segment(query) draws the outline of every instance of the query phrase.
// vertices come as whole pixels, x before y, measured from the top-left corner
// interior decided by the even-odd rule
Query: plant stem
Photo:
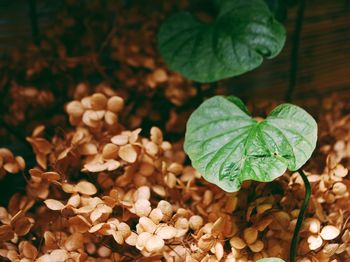
[[[305,0],[301,0],[301,2],[298,9],[295,22],[295,29],[292,38],[293,44],[292,42],[291,58],[290,56],[291,62],[289,76],[289,81],[287,91],[285,97],[285,101],[290,103],[293,98],[294,93],[296,85],[296,80],[298,68],[298,56],[300,43],[300,39],[303,23],[304,14],[305,6]]]
[[[297,249],[298,240],[299,236],[299,232],[303,221],[306,210],[307,209],[311,193],[311,187],[309,182],[304,172],[300,169],[299,168],[298,172],[302,178],[305,186],[305,197],[298,216],[297,221],[293,235],[293,236],[290,249],[290,262],[294,262],[295,260]]]

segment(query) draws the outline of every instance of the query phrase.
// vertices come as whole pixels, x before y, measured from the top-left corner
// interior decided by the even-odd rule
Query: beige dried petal
[[[149,201],[145,199],[140,199],[136,201],[134,206],[135,212],[139,217],[148,216],[151,211],[151,205]]]
[[[143,250],[146,244],[146,243],[148,240],[152,235],[151,233],[147,232],[142,232],[142,233],[138,235],[136,243],[136,247],[140,250]]]
[[[116,145],[122,146],[127,144],[128,143],[128,139],[129,139],[127,135],[117,135],[111,138],[111,142]]]
[[[84,112],[82,120],[85,125],[89,127],[96,128],[98,128],[100,123],[99,122],[98,120],[93,120],[95,119],[93,118],[98,119],[98,117],[96,117],[96,113],[94,111],[88,110]],[[97,116],[99,116],[98,114]]]
[[[315,234],[319,233],[321,225],[321,222],[316,218],[306,218],[303,223],[301,231],[302,229],[302,231],[306,230],[314,234]]]
[[[158,145],[161,145],[163,141],[163,135],[161,130],[157,127],[152,127],[150,131],[151,135],[151,141],[154,143]]]
[[[80,205],[80,195],[78,194],[74,194],[68,199],[67,204],[68,205],[72,206],[76,208]]]
[[[103,119],[105,115],[106,111],[104,110],[100,110],[96,111],[87,111],[89,112],[89,116],[92,121],[100,122]],[[98,123],[100,124],[102,123]]]
[[[151,176],[154,172],[155,171],[155,167],[151,164],[146,162],[142,162],[139,168],[139,170],[140,174],[147,177],[147,176]]]
[[[256,253],[257,253],[262,251],[264,247],[264,243],[260,240],[257,240],[255,243],[248,245],[251,250]]]
[[[96,145],[92,143],[87,143],[80,145],[78,149],[79,153],[82,155],[94,155],[98,153],[98,151]]]
[[[83,105],[78,101],[74,100],[74,101],[69,102],[66,107],[66,110],[68,114],[74,117],[81,117],[83,115],[84,111]]]
[[[164,177],[164,181],[169,188],[173,188],[175,187],[177,182],[177,178],[176,178],[175,174],[171,173],[169,173]]]
[[[156,224],[159,224],[162,219],[163,219],[163,215],[162,211],[158,208],[154,208],[156,209],[153,209],[149,215],[150,219]]]
[[[152,191],[158,195],[162,197],[165,197],[167,194],[165,189],[164,186],[159,185],[156,185],[152,186]]]
[[[95,225],[89,229],[90,234],[91,233],[94,233],[99,232],[100,234],[104,234],[109,228],[110,230],[110,226],[108,224],[104,223],[99,223]]]
[[[35,127],[32,133],[33,138],[34,137],[38,137],[43,135],[43,131],[45,130],[45,126],[43,125],[39,125]]]
[[[60,201],[53,199],[48,199],[44,201],[44,202],[49,209],[52,210],[56,210],[54,211],[61,210],[65,207],[64,206]]]
[[[340,233],[340,230],[334,226],[330,225],[326,225],[328,226],[323,227],[321,231],[320,236],[325,240],[332,240],[338,237]]]
[[[83,248],[84,241],[83,235],[80,233],[76,232],[74,233],[68,237],[64,244],[64,246],[67,251],[73,251],[77,250],[81,248]]]
[[[11,226],[9,225],[1,225],[0,228],[0,240],[3,241],[8,241],[14,238],[14,236],[15,236]]]
[[[84,165],[84,167],[83,172],[84,170],[86,171],[95,173],[98,172],[104,171],[106,168],[106,166],[104,164],[97,162],[93,163],[88,163]]]
[[[52,148],[52,146],[46,139],[42,138],[37,138],[33,139],[31,138],[27,138],[28,142],[30,142],[34,148],[35,149],[39,152],[46,155],[50,153]]]
[[[161,238],[162,239],[166,240],[174,238],[176,236],[177,232],[176,228],[172,227],[173,226],[163,225],[158,225],[157,229],[155,234]]]
[[[219,262],[222,259],[224,255],[224,250],[223,246],[221,242],[217,242],[215,245],[215,255]]]
[[[166,71],[162,68],[157,68],[157,69],[153,71],[152,78],[153,78],[155,82],[162,83],[168,80],[168,76]]]
[[[338,177],[346,177],[348,173],[348,169],[343,166],[344,165],[338,164],[334,170],[334,174]]]
[[[121,233],[123,238],[127,238],[131,233],[131,229],[130,229],[129,225],[123,222],[119,223],[117,226],[118,232],[120,232]]]
[[[119,150],[119,154],[120,158],[127,162],[132,163],[134,163],[136,160],[138,155],[136,149],[135,151],[135,147],[129,144],[127,145],[121,146]]]
[[[113,159],[111,159],[107,161],[104,165],[108,171],[113,171],[117,169],[121,166],[120,162]]]
[[[16,163],[18,162],[8,162],[10,163],[5,163],[3,166],[4,170],[7,172],[14,174],[18,173],[20,169],[18,164]]]
[[[23,170],[25,169],[25,159],[24,161],[23,157],[19,156],[18,155],[15,159],[17,163],[18,164],[20,169]],[[0,165],[1,167],[1,163]]]
[[[144,232],[154,233],[157,227],[156,225],[150,218],[146,217],[141,217],[139,220],[139,224],[142,228]]]
[[[146,242],[145,247],[147,251],[152,253],[153,252],[160,252],[163,248],[165,244],[163,238],[162,240],[159,236],[153,235],[152,236],[148,238]]]
[[[245,241],[248,245],[254,243],[257,239],[258,234],[258,230],[256,228],[252,227],[250,227],[246,228],[243,232],[243,237]]]
[[[200,229],[203,225],[204,222],[202,217],[197,215],[193,215],[195,216],[191,216],[189,220],[189,224],[190,228],[196,231]]]
[[[162,211],[164,218],[163,216],[164,221],[166,221],[170,219],[173,213],[173,209],[171,204],[168,202],[164,200],[162,200],[158,203],[157,208],[158,208]]]
[[[60,262],[64,262],[68,260],[68,254],[66,250],[60,249],[55,249],[57,250],[53,250],[50,254],[50,257],[51,261]]]
[[[157,156],[157,155],[159,151],[159,149],[157,145],[153,142],[147,142],[144,146],[145,149],[147,154],[151,155],[152,156]]]
[[[60,174],[57,174],[59,173],[52,171],[48,171],[50,172],[43,172],[41,175],[42,178],[47,180],[50,181],[56,181],[60,179],[61,178]]]
[[[113,231],[112,234],[113,237],[116,242],[121,245],[124,243],[124,239],[121,232],[117,231]]]
[[[91,103],[91,96],[87,96],[89,97],[85,97],[81,99],[81,103],[85,109],[90,109],[92,108]]]
[[[230,239],[230,245],[234,248],[239,250],[242,249],[246,247],[246,242],[245,244],[244,240],[239,237],[236,236]]]
[[[119,147],[116,145],[112,143],[109,143],[104,146],[102,151],[102,155],[104,159],[114,159],[118,157],[118,153]]]
[[[13,160],[14,158],[14,156],[10,150],[6,148],[0,148],[0,155],[5,162],[8,162]]]
[[[175,163],[171,163],[167,168],[167,171],[172,173],[176,175],[176,176],[181,174],[183,170],[183,166],[181,164],[174,162]]]
[[[73,193],[77,192],[75,190],[75,186],[71,184],[67,183],[62,183],[62,190],[67,193]]]
[[[213,246],[215,243],[215,239],[212,235],[208,234],[205,234],[200,238],[198,242],[198,246],[201,250],[205,251],[209,251]]]
[[[136,233],[132,232],[131,233],[125,240],[126,243],[131,246],[136,246],[138,235]]]
[[[75,186],[75,190],[80,193],[86,195],[93,195],[97,193],[97,191],[96,187],[92,183],[85,181],[81,181]]]
[[[136,129],[129,134],[129,143],[132,144],[136,143],[139,137],[139,135],[142,130],[143,129],[140,128]]]
[[[107,111],[104,116],[105,121],[108,125],[113,126],[117,124],[118,120],[118,116],[114,113],[113,112]]]
[[[347,191],[347,187],[344,183],[340,182],[338,182],[334,184],[332,190],[334,194],[340,196],[344,195]]]
[[[55,237],[54,233],[53,233],[49,231],[45,231],[44,234],[45,248],[50,249],[54,249],[58,248],[57,241],[56,237]]]
[[[114,97],[109,98],[107,104],[107,109],[112,112],[117,113],[118,113],[123,109],[124,105],[124,101],[121,97],[117,96],[112,96]]]
[[[309,249],[311,250],[315,250],[321,247],[323,243],[323,241],[320,235],[310,235],[307,239],[307,241],[309,245]]]
[[[151,195],[150,188],[147,186],[142,186],[138,188],[135,193],[135,200],[144,199],[145,199],[149,200]]]
[[[24,241],[19,244],[21,244],[22,252],[21,252],[24,256],[26,258],[34,260],[37,256],[38,255],[38,251],[31,243],[27,241]]]
[[[73,228],[72,229],[77,232],[84,233],[88,231],[91,227],[92,226],[88,220],[84,217],[80,215],[77,215],[77,216],[69,218],[68,223],[69,221],[69,225]]]
[[[38,262],[52,262],[50,255],[51,254],[45,254],[41,256],[35,261]]]
[[[333,255],[334,255],[337,250],[339,246],[339,244],[335,243],[329,243],[331,244],[327,244],[323,247],[322,252],[323,253],[330,257]]]
[[[91,106],[93,110],[101,110],[105,109],[105,108],[107,104],[107,100],[106,96],[101,93],[96,93],[91,96]]]
[[[29,232],[33,225],[33,221],[27,217],[20,217],[16,222],[12,222],[12,225],[15,232],[18,236],[23,236],[27,234]]]

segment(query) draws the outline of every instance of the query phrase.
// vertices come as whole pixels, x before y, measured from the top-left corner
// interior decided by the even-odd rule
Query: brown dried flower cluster
[[[21,156],[17,156],[15,157],[11,151],[5,148],[0,148],[0,178],[5,177],[6,173],[10,173],[15,174],[25,169],[25,161]]]
[[[162,261],[255,261],[260,258],[272,256],[286,258],[301,203],[303,199],[303,183],[297,174],[286,175],[272,183],[245,182],[238,193],[226,193],[213,185],[206,183],[192,167],[184,165],[185,157],[180,144],[172,144],[164,140],[162,132],[158,127],[151,128],[149,138],[140,135],[141,129],[127,130],[119,123],[119,115],[124,111],[124,100],[109,88],[97,93],[71,101],[65,107],[72,127],[65,130],[64,136],[55,136],[49,140],[44,137],[45,126],[38,126],[27,139],[31,144],[36,155],[37,166],[29,170],[29,175],[25,193],[16,193],[10,200],[7,207],[0,207],[0,256],[11,261],[143,261]],[[346,261],[350,259],[349,198],[348,186],[350,182],[347,168],[343,162],[349,157],[336,145],[321,145],[322,153],[326,147],[328,157],[323,171],[319,174],[310,171],[308,175],[313,191],[311,202],[302,230],[299,251],[299,261]],[[8,165],[4,169],[11,172],[24,168],[24,160],[17,161],[8,150],[2,149],[0,155]],[[347,134],[341,138],[347,140]]]

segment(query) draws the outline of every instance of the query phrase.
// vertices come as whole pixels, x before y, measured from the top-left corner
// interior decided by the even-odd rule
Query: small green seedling
[[[266,3],[262,0],[214,0],[215,4],[218,8],[218,13],[213,22],[202,22],[188,12],[180,12],[167,19],[161,26],[158,35],[158,39],[159,49],[165,61],[169,68],[180,73],[187,78],[199,82],[212,82],[226,78],[236,76],[252,70],[259,66],[263,62],[264,58],[272,58],[279,54],[284,45],[286,36],[284,26],[278,22]]]
[[[300,169],[310,157],[315,148],[317,139],[317,123],[306,111],[299,107],[291,104],[283,104],[277,107],[264,120],[259,121],[251,117],[247,109],[241,100],[236,97],[215,96],[202,103],[192,114],[187,123],[184,148],[191,160],[194,167],[210,182],[215,184],[228,192],[234,192],[239,190],[243,181],[252,180],[263,182],[269,182],[284,174],[286,170],[294,171],[298,170],[302,177],[306,187],[306,195],[304,203],[299,215],[292,242],[290,261],[294,261],[298,234],[308,202],[310,194],[310,185],[304,173]]]

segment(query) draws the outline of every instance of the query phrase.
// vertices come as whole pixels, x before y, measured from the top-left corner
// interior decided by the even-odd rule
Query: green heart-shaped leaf
[[[188,12],[181,12],[174,15],[164,22],[161,27],[158,34],[158,42],[160,51],[165,61],[169,68],[180,73],[190,79],[200,82],[211,82],[230,77],[239,75],[258,67],[263,61],[264,57],[271,58],[277,55],[281,50],[285,41],[285,29],[275,18],[266,3],[262,0],[219,0],[217,3],[219,7],[219,11],[218,15],[214,21],[210,23],[201,22]]]
[[[286,262],[282,259],[278,258],[262,258],[264,259],[260,259],[256,262]]]
[[[231,192],[238,191],[243,180],[252,180],[264,182],[269,182],[282,175],[287,169],[294,171],[298,169],[308,160],[316,146],[317,134],[317,125],[315,121],[306,111],[292,104],[283,104],[275,108],[264,121],[259,122],[250,116],[247,109],[241,100],[235,97],[228,97],[216,96],[202,103],[193,113],[187,123],[184,148],[191,160],[194,167],[203,175],[205,179],[217,185],[226,191]]]

